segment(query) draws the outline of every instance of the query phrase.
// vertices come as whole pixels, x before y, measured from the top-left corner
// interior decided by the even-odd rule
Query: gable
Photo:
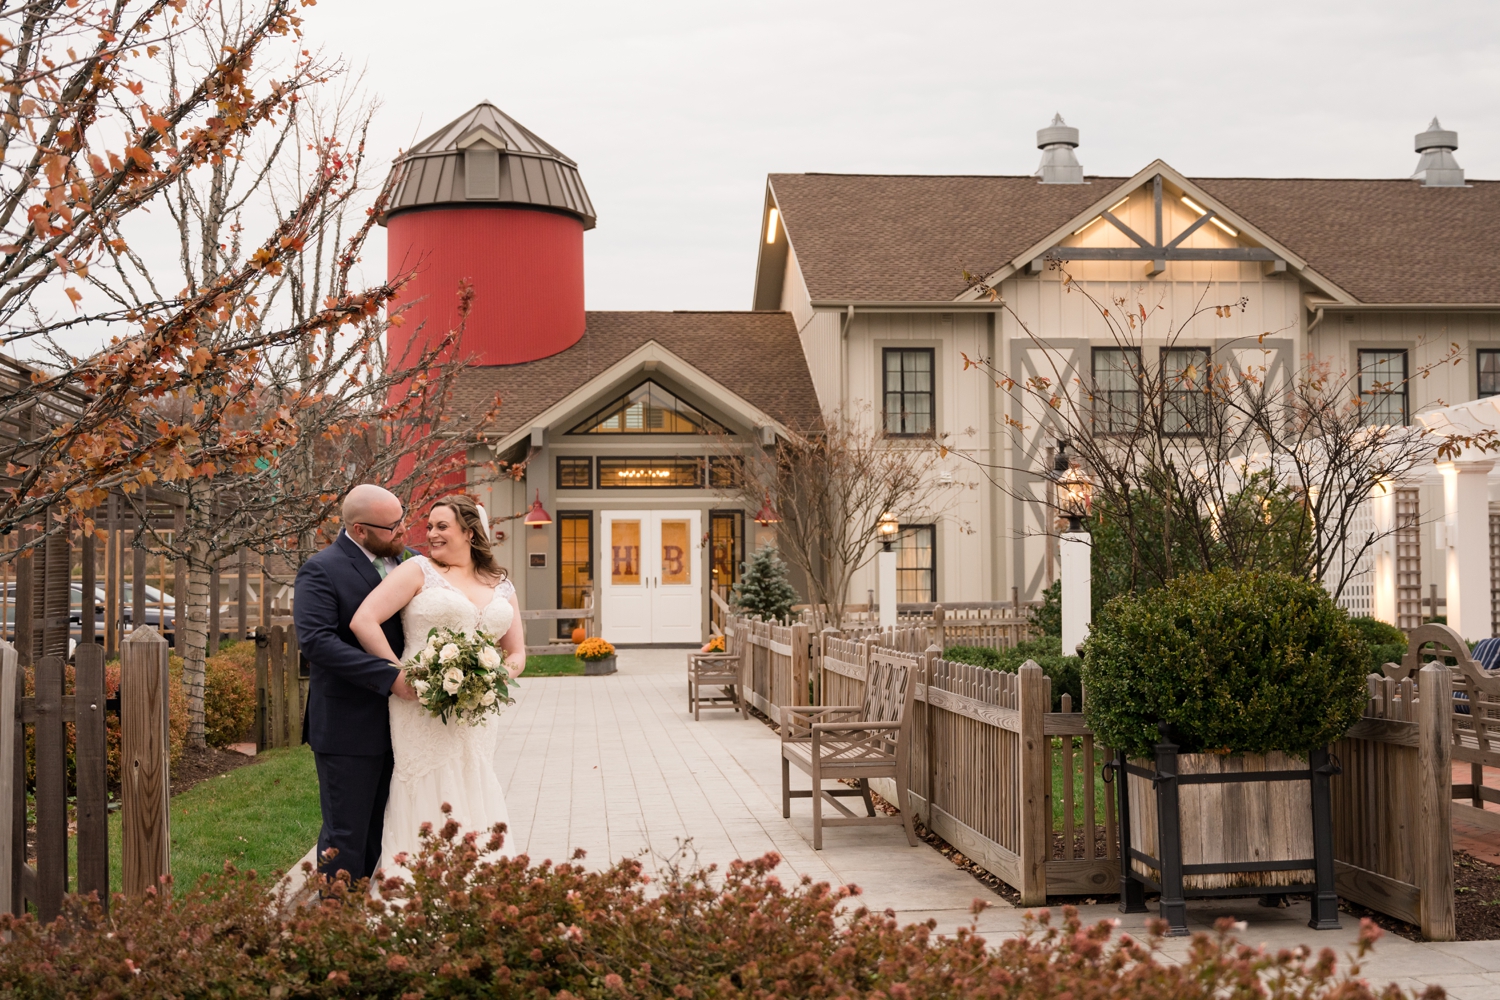
[[[728,435],[729,430],[694,406],[650,379],[646,379],[625,393],[611,400],[569,431],[570,435],[606,434],[611,435],[663,434]]]

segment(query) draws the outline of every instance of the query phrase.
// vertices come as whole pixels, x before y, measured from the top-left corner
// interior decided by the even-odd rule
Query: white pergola
[[[1495,476],[1495,454],[1500,452],[1500,397],[1488,397],[1437,409],[1417,416],[1423,425],[1432,433],[1452,438],[1477,438],[1476,446],[1464,446],[1455,458],[1436,463],[1444,485],[1444,518],[1434,526],[1435,549],[1446,554],[1446,607],[1448,624],[1470,641],[1492,636],[1492,583],[1489,509],[1492,489],[1500,490],[1500,477]],[[1394,558],[1377,558],[1374,573],[1375,616],[1394,622],[1395,602]],[[1376,498],[1377,520],[1383,517],[1382,498]],[[1384,499],[1386,504],[1393,504],[1393,497]],[[1491,441],[1490,451],[1481,446]]]

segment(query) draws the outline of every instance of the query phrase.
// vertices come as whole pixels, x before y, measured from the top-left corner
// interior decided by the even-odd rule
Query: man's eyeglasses
[[[363,522],[354,522],[354,524],[377,530],[388,532],[395,532],[403,526],[404,522],[404,517],[389,525],[380,525]]]

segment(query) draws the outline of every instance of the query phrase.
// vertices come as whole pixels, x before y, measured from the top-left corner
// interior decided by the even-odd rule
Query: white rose
[[[463,681],[446,675],[442,684],[444,691],[450,695],[455,695],[460,689]]]
[[[495,703],[496,695],[493,690],[486,690],[480,700],[481,705],[485,707],[490,707]]]
[[[424,695],[430,687],[429,682],[422,680],[414,680],[411,685],[418,695]]]
[[[459,649],[456,644],[450,642],[443,646],[439,654],[439,661],[443,663],[448,663],[459,656]]]
[[[429,638],[424,648],[424,652],[429,653],[436,653],[437,647],[436,642],[434,638],[429,637]]]
[[[485,669],[493,670],[499,667],[502,661],[499,653],[493,646],[486,646],[480,650],[478,657],[478,661]]]

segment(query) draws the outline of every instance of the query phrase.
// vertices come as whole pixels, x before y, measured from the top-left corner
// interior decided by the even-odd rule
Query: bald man
[[[351,619],[365,598],[404,555],[404,510],[398,497],[381,487],[363,483],[352,488],[342,506],[343,528],[335,542],[304,563],[296,579],[294,614],[300,648],[311,669],[303,732],[315,755],[323,823],[318,842],[319,870],[330,877],[347,870],[352,881],[371,876],[380,855],[384,813],[393,766],[388,703],[390,695],[415,698],[397,665],[363,651],[349,628]],[[399,614],[381,626],[393,650],[405,648]]]

